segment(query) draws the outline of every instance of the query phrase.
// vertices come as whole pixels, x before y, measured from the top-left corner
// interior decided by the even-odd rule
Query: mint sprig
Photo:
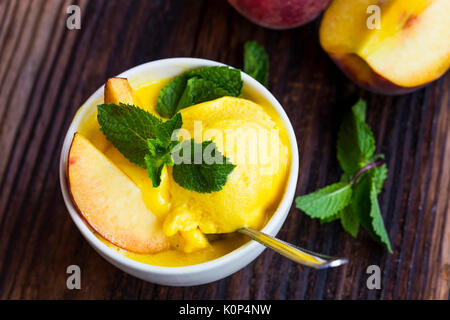
[[[375,149],[375,141],[370,127],[365,123],[366,115],[366,103],[360,99],[353,107],[351,111],[345,115],[338,134],[337,151],[337,158],[344,172],[339,182],[307,195],[297,197],[296,202],[297,207],[313,218],[319,218],[322,223],[334,221],[339,219],[343,228],[355,238],[358,234],[360,225],[364,227],[375,240],[385,245],[388,251],[392,253],[389,237],[384,224],[377,198],[387,177],[387,168],[383,160],[379,160],[383,155],[374,155]]]
[[[247,41],[244,46],[244,72],[251,76],[262,84],[266,87],[268,86],[269,62],[268,54],[267,53],[263,46],[262,46],[256,41]]]
[[[100,125],[100,129],[106,137],[127,159],[141,167],[147,169],[154,188],[160,186],[162,171],[165,165],[174,166],[173,172],[174,180],[184,188],[194,191],[205,193],[220,191],[226,183],[228,176],[233,170],[235,165],[231,164],[227,158],[222,155],[212,141],[203,142],[199,147],[193,142],[189,141],[180,143],[177,136],[177,130],[181,128],[183,123],[181,114],[177,113],[170,120],[164,121],[137,106],[124,104],[103,104],[97,106],[98,114],[97,118]],[[179,150],[179,145],[184,152],[186,143],[192,144],[191,153],[188,163],[174,163],[174,156]],[[200,150],[202,156],[205,152],[213,158],[214,162],[208,164],[201,156],[199,164],[191,159],[197,159],[196,150]]]
[[[241,78],[241,71],[225,66],[214,66],[201,68],[187,72],[170,81],[160,92],[157,105],[156,110],[162,117],[171,118],[179,111],[190,106],[203,102],[216,99],[225,96],[231,96],[238,97],[241,93],[243,82]]]

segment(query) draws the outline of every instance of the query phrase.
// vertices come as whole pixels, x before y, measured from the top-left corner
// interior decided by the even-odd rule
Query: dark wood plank
[[[66,8],[74,1],[64,0],[0,1],[0,143],[2,147],[0,165],[0,299],[316,299],[448,299],[450,287],[450,128],[450,74],[412,94],[394,97],[373,94],[360,89],[344,77],[323,51],[318,42],[319,20],[294,30],[272,31],[253,25],[238,14],[224,1],[75,0],[82,10],[82,30],[69,31],[65,26]],[[191,288],[172,288],[144,282],[122,272],[106,262],[83,239],[68,216],[59,190],[58,163],[63,137],[77,109],[106,79],[140,63],[167,57],[190,56],[216,60],[242,68],[242,45],[249,39],[257,39],[267,48],[271,59],[270,89],[283,105],[294,126],[300,149],[300,172],[297,194],[304,194],[337,180],[340,174],[335,155],[336,132],[343,114],[358,97],[363,96],[369,103],[368,120],[375,134],[378,152],[385,153],[389,169],[388,181],[380,198],[381,208],[395,252],[391,256],[362,232],[356,241],[344,232],[338,223],[321,225],[293,207],[279,235],[282,239],[321,252],[349,257],[352,263],[342,268],[317,272],[295,264],[268,250],[247,267],[222,281]],[[66,290],[66,267],[72,264],[80,265],[83,274],[81,291]],[[380,265],[383,273],[382,290],[367,290],[365,269],[372,264]]]

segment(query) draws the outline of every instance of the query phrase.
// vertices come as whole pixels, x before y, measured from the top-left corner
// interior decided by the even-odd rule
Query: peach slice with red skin
[[[144,202],[141,190],[118,168],[100,151],[93,146],[87,139],[76,132],[70,149],[68,161],[68,176],[69,188],[74,202],[78,210],[92,228],[105,239],[122,248],[135,253],[156,253],[168,249],[169,245],[167,237],[163,234],[161,223],[155,215],[147,207]]]
[[[118,246],[131,252],[148,254],[160,252],[169,248],[170,244],[163,232],[161,223],[156,216],[145,204],[141,191],[132,180],[81,134],[76,132],[69,152],[68,165],[68,176],[69,188],[74,202],[78,210],[92,228],[105,239]],[[109,78],[105,84],[104,97],[105,103],[122,103],[139,105],[138,99],[126,78]]]

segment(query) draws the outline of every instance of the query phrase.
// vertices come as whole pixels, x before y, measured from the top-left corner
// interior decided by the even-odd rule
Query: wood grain
[[[0,299],[449,299],[450,277],[450,74],[412,94],[393,97],[378,95],[361,90],[344,77],[318,45],[318,21],[293,30],[273,31],[255,26],[236,13],[225,1],[69,0],[0,0]],[[230,277],[211,284],[189,288],[173,288],[150,284],[123,273],[102,259],[81,236],[66,211],[59,188],[58,161],[64,135],[77,109],[107,78],[139,64],[161,58],[184,56],[207,58],[241,68],[243,42],[251,39],[259,40],[267,49],[271,59],[270,89],[283,105],[295,128],[300,150],[300,172],[297,194],[304,194],[337,180],[340,174],[335,155],[336,132],[343,114],[360,95],[369,102],[368,121],[375,134],[378,152],[385,153],[389,169],[388,181],[380,198],[381,208],[395,253],[390,255],[362,232],[356,241],[344,232],[338,223],[321,225],[293,208],[279,235],[282,239],[324,253],[349,257],[352,263],[342,268],[317,272],[297,265],[267,250],[256,261]],[[66,287],[66,267],[72,264],[80,265],[82,272],[82,290],[69,291]],[[82,29],[70,31],[66,27],[66,7],[71,4],[79,5],[82,12]],[[366,286],[366,267],[373,264],[380,265],[382,272],[382,290],[369,290]]]

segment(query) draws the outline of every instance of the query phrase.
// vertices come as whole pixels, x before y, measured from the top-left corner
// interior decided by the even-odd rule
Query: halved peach
[[[101,152],[97,149],[84,137],[77,133],[74,137],[69,153],[68,166],[68,174],[69,188],[75,203],[79,211],[93,229],[110,242],[126,250],[138,253],[157,253],[170,247],[167,237],[163,234],[161,223],[152,211],[148,209],[144,202],[141,190],[118,168]]]
[[[348,77],[363,87],[380,93],[395,94],[410,92],[438,78],[446,72],[450,65],[450,0],[412,0],[408,1],[398,0],[334,0],[325,13],[320,27],[320,43],[324,49]],[[377,14],[377,7],[379,11],[379,26],[372,24]]]

